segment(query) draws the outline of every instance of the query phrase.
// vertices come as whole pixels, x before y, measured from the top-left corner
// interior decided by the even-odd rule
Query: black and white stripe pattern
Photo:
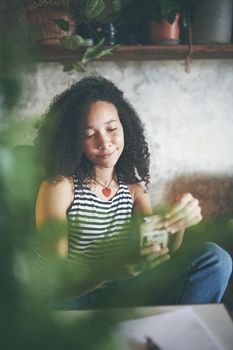
[[[81,253],[83,255],[91,260],[109,253],[125,246],[128,236],[129,225],[132,213],[132,198],[127,185],[119,178],[119,188],[114,197],[107,201],[105,201],[97,197],[93,191],[86,185],[81,189],[78,185],[78,180],[76,176],[74,176],[75,193],[73,202],[67,213],[68,224],[69,228],[69,257],[74,257]]]

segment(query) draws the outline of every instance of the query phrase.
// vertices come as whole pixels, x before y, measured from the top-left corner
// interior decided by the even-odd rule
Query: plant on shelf
[[[33,28],[34,40],[38,45],[58,45],[60,40],[64,36],[68,36],[73,34],[76,26],[75,21],[70,11],[70,0],[25,0],[25,11],[28,22]],[[61,28],[58,24],[59,20],[61,22],[66,22],[67,24],[66,28]]]
[[[82,20],[104,22],[114,22],[119,16],[121,9],[131,0],[71,0],[73,10],[75,13],[79,13],[78,18]]]
[[[104,38],[100,38],[94,27],[95,22],[111,22],[117,18],[125,1],[121,0],[110,1],[108,0],[26,0],[25,7],[26,13],[29,23],[34,25],[37,34],[36,43],[40,45],[59,45],[71,50],[79,50],[83,53],[80,60],[75,62],[65,61],[62,62],[64,71],[69,71],[74,69],[83,72],[86,66],[90,61],[98,59],[106,55],[112,54],[119,45],[113,45],[110,47],[106,47]],[[86,26],[91,34],[91,40],[86,40],[83,36],[75,33],[83,23]]]
[[[84,71],[86,66],[90,61],[98,59],[104,56],[112,54],[116,50],[119,45],[115,45],[110,42],[106,42],[106,38],[102,37],[101,36],[96,29],[96,23],[101,23],[105,24],[114,22],[119,16],[121,10],[127,0],[117,0],[113,1],[107,0],[70,0],[70,6],[71,12],[76,20],[77,26],[77,32],[79,33],[81,26],[85,26],[89,34],[86,40],[82,35],[78,34],[62,38],[60,43],[66,48],[76,50],[84,46],[89,46],[84,52],[79,62],[67,62],[69,61],[62,62],[65,71],[69,71],[74,69],[78,71]],[[59,24],[67,26],[66,20],[64,21]]]
[[[181,18],[185,27],[187,27],[190,17],[191,10],[197,0],[144,0],[143,5],[140,0],[131,0],[126,6],[123,10],[123,14],[122,16],[123,22],[139,22],[145,20],[149,22],[150,30],[151,42],[154,43],[170,44],[179,42],[180,27],[179,23]]]

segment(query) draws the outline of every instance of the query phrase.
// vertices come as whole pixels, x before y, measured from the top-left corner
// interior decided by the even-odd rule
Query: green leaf
[[[88,0],[85,7],[85,14],[87,18],[87,19],[91,20],[97,17],[104,11],[105,7],[105,2],[102,0]]]
[[[176,0],[160,0],[161,12],[162,17],[167,19],[167,20],[170,24],[174,22],[176,15],[177,12],[180,11],[180,6],[177,2]]]
[[[74,69],[73,67],[73,63],[67,62],[61,62],[63,66],[63,70],[64,72],[68,72]]]
[[[73,70],[75,70],[79,72],[85,72],[85,68],[83,63],[81,62],[72,62],[64,61],[60,63],[63,65],[63,71],[65,72],[69,72]]]
[[[66,37],[61,38],[60,43],[61,41],[62,46],[68,49],[75,50],[79,48],[84,42],[84,40],[81,36],[77,35],[72,35],[74,36]]]
[[[61,18],[59,18],[51,20],[58,25],[62,30],[68,32],[70,28],[69,27],[69,22]]]
[[[85,72],[85,68],[83,63],[81,62],[75,62],[74,65],[74,69],[79,72]]]
[[[115,46],[110,48],[104,49],[103,49],[99,52],[96,54],[95,59],[101,58],[101,57],[112,54],[119,46],[120,45],[115,45]]]
[[[111,46],[113,47],[105,48],[103,47],[104,39],[102,39],[96,45],[91,47],[87,49],[82,58],[81,62],[85,65],[90,61],[96,59],[98,59],[104,56],[112,54],[119,46],[120,45]]]
[[[82,59],[82,62],[85,64],[89,61],[95,58],[95,56],[99,51],[100,49],[101,51],[101,46],[102,46],[104,42],[104,38],[102,39],[95,45],[92,45],[94,46],[88,48],[85,52]]]

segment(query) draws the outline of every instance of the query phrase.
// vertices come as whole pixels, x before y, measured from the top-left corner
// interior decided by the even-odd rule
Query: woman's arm
[[[149,194],[145,187],[142,183],[140,183],[136,184],[128,185],[132,198],[133,202],[133,211],[136,213],[144,215],[150,215],[152,214],[152,210],[151,201]]]
[[[163,220],[163,224],[166,229],[171,233],[170,242],[169,246],[171,251],[175,251],[181,246],[183,239],[184,233],[186,228],[194,225],[199,223],[202,219],[201,208],[198,200],[191,195],[191,193],[183,193],[176,197],[174,201],[171,205],[169,212],[165,216]]]
[[[182,243],[185,230],[188,227],[196,224],[200,222],[202,218],[201,213],[201,209],[198,200],[189,193],[185,193],[176,197],[175,201],[170,205],[170,209],[165,216],[160,219],[156,224],[155,229],[166,229],[170,233],[169,244],[169,250],[172,252],[176,250],[180,247]],[[153,212],[151,205],[150,197],[142,183],[134,185],[130,185],[129,187],[134,203],[134,211],[141,214],[146,215],[151,215]],[[156,246],[152,248],[152,249],[156,249]]]
[[[66,256],[68,252],[68,236],[66,212],[72,202],[74,194],[73,193],[73,186],[72,181],[68,178],[64,178],[59,182],[53,182],[45,181],[41,184],[36,203],[36,224],[38,233],[44,237],[39,237],[40,244],[40,248],[42,255],[55,254],[62,256]]]

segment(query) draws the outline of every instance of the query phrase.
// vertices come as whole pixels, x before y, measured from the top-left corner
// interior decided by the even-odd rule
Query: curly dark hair
[[[149,172],[149,164],[150,156],[147,143],[145,139],[143,125],[134,109],[124,97],[123,92],[116,87],[113,82],[98,75],[92,75],[84,78],[74,84],[54,99],[48,110],[45,114],[37,136],[35,140],[35,145],[38,152],[39,161],[44,171],[45,178],[57,181],[63,177],[67,177],[76,174],[82,187],[85,178],[90,178],[94,176],[94,169],[92,163],[85,155],[83,151],[86,118],[93,103],[100,101],[105,101],[114,105],[118,111],[119,117],[123,127],[125,143],[124,149],[116,165],[116,172],[121,175],[128,184],[144,181],[147,188],[150,179]]]

